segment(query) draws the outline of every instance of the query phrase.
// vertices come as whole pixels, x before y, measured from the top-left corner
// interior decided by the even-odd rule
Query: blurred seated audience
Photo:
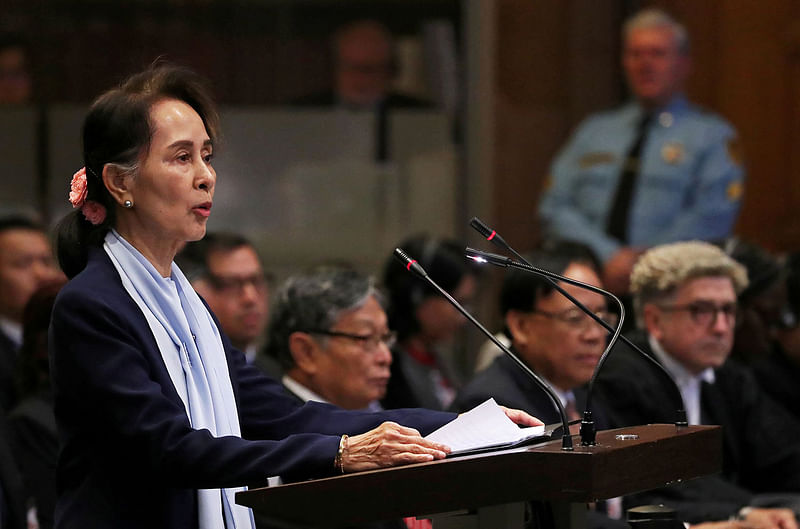
[[[401,94],[393,91],[391,85],[397,69],[396,54],[392,35],[386,27],[376,20],[365,19],[353,21],[337,29],[332,37],[333,79],[332,90],[303,97],[295,101],[295,104],[307,106],[337,106],[351,110],[374,110],[390,108],[416,108],[430,106],[429,103],[408,95]]]
[[[176,262],[182,269],[194,288],[206,301],[233,345],[244,353],[249,363],[253,363],[256,359],[268,318],[268,278],[256,249],[245,237],[236,234],[211,232],[199,241],[188,243],[176,257]]]
[[[21,36],[8,33],[0,34],[0,105],[21,105],[31,102],[32,96],[33,82],[32,78],[28,44]]]
[[[785,264],[787,292],[787,304],[782,312],[780,321],[774,332],[775,336],[771,353],[765,357],[758,358],[752,366],[756,376],[764,391],[788,409],[800,421],[800,253],[795,253],[788,256]]]
[[[7,413],[16,402],[16,390],[14,382],[18,351],[22,343],[23,333],[22,323],[24,309],[32,294],[45,283],[63,276],[56,266],[50,242],[42,227],[25,217],[9,216],[0,219],[0,407]]]
[[[395,335],[390,331],[380,295],[369,278],[350,268],[326,266],[289,277],[279,290],[270,323],[266,354],[278,359],[285,371],[282,380],[287,392],[303,402],[314,401],[331,403],[346,409],[359,410],[380,410],[379,399],[384,397],[389,379],[392,359],[390,348],[394,342]]]
[[[796,529],[795,515],[800,509],[800,445],[790,440],[800,437],[800,423],[762,391],[751,372],[729,358],[737,315],[737,297],[748,285],[746,269],[716,246],[698,241],[661,245],[648,250],[635,265],[630,279],[639,331],[629,338],[664,366],[675,381],[669,381],[639,354],[626,347],[617,347],[609,357],[598,379],[598,389],[608,407],[613,426],[621,427],[653,423],[674,423],[677,409],[685,409],[689,424],[714,424],[723,426],[722,473],[626,497],[626,507],[645,504],[662,504],[675,509],[681,519],[691,523],[740,518],[753,526],[765,529]],[[680,390],[681,402],[675,401],[674,383]]]
[[[50,381],[48,351],[48,331],[52,309],[57,295],[65,283],[64,279],[57,279],[41,286],[32,296],[25,309],[24,320],[23,343],[19,353],[18,382],[21,401],[9,414],[12,447],[21,472],[27,493],[34,501],[28,516],[29,520],[36,520],[40,529],[53,528],[56,497],[56,466],[59,446],[53,404],[53,395]]]
[[[423,407],[434,409],[447,409],[452,403],[461,381],[453,364],[454,346],[457,337],[466,320],[438,291],[410,272],[393,255],[385,263],[383,283],[389,298],[389,327],[398,333],[398,343],[393,349],[392,372],[386,396],[382,402],[386,408]],[[476,270],[464,257],[465,245],[453,240],[420,235],[404,240],[399,246],[425,269],[430,278],[462,304],[470,305],[476,289]]]

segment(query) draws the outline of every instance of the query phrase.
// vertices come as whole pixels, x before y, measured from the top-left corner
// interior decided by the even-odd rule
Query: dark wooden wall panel
[[[495,135],[496,139],[493,219],[505,238],[520,249],[529,249],[539,238],[537,215],[538,200],[552,158],[577,123],[590,112],[611,106],[620,100],[618,32],[621,11],[616,2],[597,2],[586,0],[531,2],[527,0],[497,0],[497,17]]]

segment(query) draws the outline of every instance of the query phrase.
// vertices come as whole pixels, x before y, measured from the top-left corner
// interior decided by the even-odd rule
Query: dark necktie
[[[624,244],[628,244],[628,216],[633,194],[640,168],[640,154],[645,143],[649,124],[653,114],[643,114],[638,125],[635,139],[623,163],[622,170],[608,219],[607,228],[607,233]]]
[[[569,396],[565,408],[565,412],[569,421],[580,419],[580,415],[577,409],[575,400],[574,396]]]

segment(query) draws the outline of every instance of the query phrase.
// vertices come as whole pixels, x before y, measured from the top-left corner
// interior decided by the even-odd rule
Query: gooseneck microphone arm
[[[417,261],[408,256],[402,249],[396,248],[393,255],[412,273],[432,286],[443,296],[463,315],[498,347],[513,360],[545,391],[558,410],[561,418],[563,432],[562,437],[562,450],[573,450],[572,439],[569,430],[569,422],[564,408],[560,400],[551,388],[535,374],[532,370],[489,331],[457,301],[431,278]]]
[[[495,245],[513,254],[528,267],[520,268],[545,277],[555,289],[571,301],[580,309],[600,324],[609,332],[615,332],[612,342],[601,357],[592,375],[587,393],[587,403],[581,430],[583,444],[594,444],[594,438],[593,423],[586,425],[587,415],[591,421],[591,412],[590,401],[596,379],[608,353],[611,349],[618,333],[608,323],[604,321],[561,288],[555,280],[562,281],[596,292],[614,301],[621,307],[620,318],[617,329],[621,329],[624,318],[624,309],[619,299],[610,292],[535,267],[513,248],[494,230],[490,228],[477,217],[473,217],[469,225]],[[664,375],[674,389],[675,395],[680,406],[676,414],[675,426],[687,426],[688,424],[680,391],[671,376],[660,363],[623,335],[617,337],[652,364]],[[500,266],[510,266],[505,264],[491,263]],[[587,426],[586,435],[584,435],[584,426]],[[508,259],[503,256],[496,256],[501,259]]]
[[[465,253],[466,257],[478,263],[489,263],[497,266],[515,268],[530,272],[544,277],[561,293],[580,309],[613,334],[599,360],[590,380],[586,396],[586,404],[583,419],[581,423],[581,441],[583,445],[594,445],[596,434],[592,415],[591,398],[594,383],[601,366],[620,336],[621,326],[624,319],[625,310],[620,300],[612,294],[597,287],[572,279],[523,263],[517,262],[507,257],[470,248],[466,248]],[[610,325],[563,289],[555,280],[563,281],[602,295],[607,295],[617,302],[620,313],[620,319],[616,328],[612,328]]]

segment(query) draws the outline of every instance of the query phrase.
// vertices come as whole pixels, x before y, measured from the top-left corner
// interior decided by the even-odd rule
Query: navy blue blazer
[[[55,411],[62,448],[57,471],[58,501],[56,511],[56,528],[197,528],[196,489],[264,484],[268,476],[280,475],[289,482],[334,474],[333,463],[341,434],[362,434],[388,419],[415,428],[424,434],[453,419],[455,415],[425,410],[400,410],[375,414],[349,411],[314,402],[302,406],[283,392],[282,385],[248,364],[223,334],[223,343],[238,408],[242,437],[213,437],[207,429],[192,430],[184,406],[173,386],[152,333],[141,311],[124,289],[114,267],[102,249],[92,249],[87,267],[63,288],[55,303],[50,332],[51,374],[55,398]]]

